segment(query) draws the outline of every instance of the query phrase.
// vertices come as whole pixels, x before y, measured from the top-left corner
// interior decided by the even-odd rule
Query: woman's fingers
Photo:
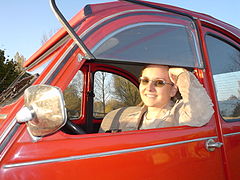
[[[183,68],[170,68],[169,71],[169,76],[171,81],[175,84],[176,84],[178,77],[181,73],[188,71],[187,70]]]

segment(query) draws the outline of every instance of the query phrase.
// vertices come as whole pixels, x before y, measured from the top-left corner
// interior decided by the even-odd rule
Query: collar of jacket
[[[143,105],[145,106],[142,106],[139,110],[139,111],[134,112],[127,115],[126,119],[128,123],[126,125],[127,130],[137,130],[139,125],[139,123],[140,123],[144,113],[147,111],[147,106]]]
[[[144,105],[140,108],[138,109],[140,110],[129,114],[126,116],[126,120],[128,123],[126,124],[126,128],[128,131],[133,130],[138,130],[144,114],[147,110],[147,107],[148,106]],[[165,107],[166,107],[166,110],[171,111],[171,110],[173,107],[174,106],[174,102],[170,101]]]

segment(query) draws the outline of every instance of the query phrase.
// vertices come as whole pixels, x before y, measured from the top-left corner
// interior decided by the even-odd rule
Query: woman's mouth
[[[145,96],[149,98],[154,98],[158,96],[154,94],[153,94],[145,94]]]

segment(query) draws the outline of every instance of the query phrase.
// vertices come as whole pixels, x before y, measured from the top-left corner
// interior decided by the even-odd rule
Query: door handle
[[[216,142],[212,139],[210,139],[206,141],[205,145],[207,150],[211,152],[215,150],[215,148],[219,148],[224,144],[220,142]]]

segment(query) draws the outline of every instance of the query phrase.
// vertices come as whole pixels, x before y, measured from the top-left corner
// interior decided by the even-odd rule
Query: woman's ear
[[[171,89],[170,92],[170,96],[173,97],[175,96],[178,91],[178,89],[177,85],[174,84]]]

